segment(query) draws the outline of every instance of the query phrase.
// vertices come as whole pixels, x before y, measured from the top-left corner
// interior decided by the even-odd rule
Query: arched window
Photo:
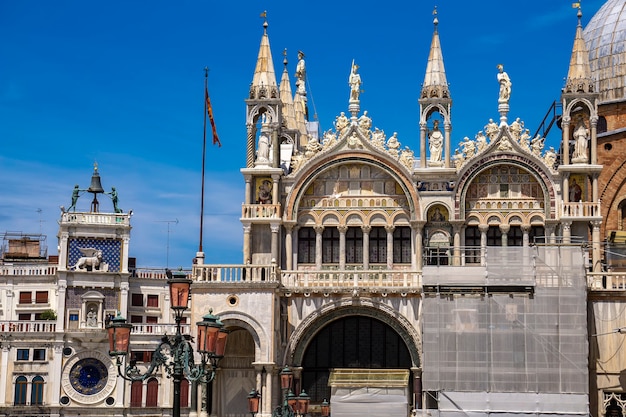
[[[371,264],[383,264],[387,262],[387,234],[386,230],[382,227],[372,227],[369,236],[369,260]]]
[[[323,241],[322,262],[326,264],[329,263],[339,263],[339,259],[340,255],[339,250],[339,230],[335,227],[326,227],[324,230],[322,235]]]
[[[345,247],[346,255],[346,262],[351,264],[355,264],[363,263],[363,235],[361,227],[349,227],[346,233],[346,249]]]
[[[159,386],[157,378],[152,378],[148,380],[147,384],[146,407],[157,407],[158,403],[158,394]]]
[[[32,381],[31,394],[31,405],[43,405],[43,401],[44,379],[40,376],[35,376]]]
[[[412,248],[411,241],[411,231],[410,227],[404,226],[399,226],[401,227],[396,227],[393,233],[393,260],[394,264],[403,263],[407,264],[411,262],[411,252]]]
[[[186,379],[182,379],[180,389],[181,398],[180,402],[180,406],[183,407],[189,407],[189,381]]]
[[[141,381],[133,381],[131,385],[131,390],[130,407],[141,407],[142,405],[142,397],[143,385]]]
[[[603,133],[607,132],[607,121],[605,117],[604,116],[600,116],[598,119],[597,126],[597,133]]]
[[[316,234],[315,230],[310,227],[304,227],[298,230],[298,263],[315,263]]]
[[[18,376],[15,382],[15,388],[14,405],[26,405],[27,391],[27,379],[23,376]]]

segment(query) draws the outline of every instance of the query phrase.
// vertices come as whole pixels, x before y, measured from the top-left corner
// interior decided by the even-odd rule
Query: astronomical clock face
[[[81,352],[70,359],[65,365],[62,377],[62,384],[68,397],[79,403],[88,404],[94,404],[100,402],[110,395],[114,388],[116,382],[117,370],[111,359],[99,352]]]
[[[108,374],[107,368],[100,360],[93,358],[86,358],[80,360],[73,365],[69,373],[69,380],[73,389],[78,392],[85,395],[91,395],[96,394],[102,391],[106,385]]]

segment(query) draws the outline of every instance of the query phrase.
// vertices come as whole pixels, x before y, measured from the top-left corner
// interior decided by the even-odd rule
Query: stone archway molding
[[[388,325],[398,333],[406,345],[411,357],[412,367],[419,367],[421,363],[421,337],[417,330],[419,326],[412,323],[391,306],[371,299],[372,298],[363,298],[341,299],[328,303],[304,319],[291,335],[283,360],[284,365],[291,364],[297,367],[301,365],[306,348],[322,328],[331,322],[343,317],[354,316],[364,316],[377,319]]]

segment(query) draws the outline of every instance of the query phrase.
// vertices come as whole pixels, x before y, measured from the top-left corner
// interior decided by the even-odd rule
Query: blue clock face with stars
[[[100,360],[93,358],[86,358],[78,361],[71,369],[69,373],[69,379],[70,383],[76,392],[85,395],[93,395],[98,393],[103,390],[107,383],[108,377],[108,372],[107,368]]]

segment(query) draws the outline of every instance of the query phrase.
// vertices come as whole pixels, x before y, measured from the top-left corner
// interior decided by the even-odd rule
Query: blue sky
[[[306,54],[310,114],[317,114],[323,131],[331,128],[336,115],[347,110],[349,90],[347,80],[353,58],[358,65],[362,80],[361,109],[368,111],[374,126],[397,134],[402,144],[419,153],[418,98],[423,81],[433,28],[432,8],[438,7],[439,31],[452,98],[452,137],[454,146],[466,136],[472,138],[491,118],[498,120],[496,65],[502,63],[513,82],[509,118],[520,117],[533,133],[553,101],[558,99],[566,76],[577,20],[571,1],[551,0],[457,2],[450,0],[435,2],[390,0],[382,2],[217,1],[205,0],[163,1],[1,0],[0,5],[0,135],[0,231],[47,234],[49,254],[56,254],[59,206],[69,207],[73,186],[89,187],[94,162],[98,163],[104,189],[117,188],[120,208],[133,211],[130,253],[141,267],[189,267],[198,247],[204,99],[204,66],[209,67],[209,89],[222,148],[207,146],[204,246],[207,263],[241,263],[242,231],[240,220],[244,181],[239,169],[245,165],[245,102],[263,30],[260,12],[267,10],[271,46],[278,78],[283,70],[283,48],[287,48],[292,89],[298,49]],[[583,1],[583,26],[604,3],[600,0]],[[90,194],[79,198],[78,210],[89,211]],[[560,131],[552,130],[546,144],[557,147]],[[110,200],[101,197],[100,211],[113,210]]]

